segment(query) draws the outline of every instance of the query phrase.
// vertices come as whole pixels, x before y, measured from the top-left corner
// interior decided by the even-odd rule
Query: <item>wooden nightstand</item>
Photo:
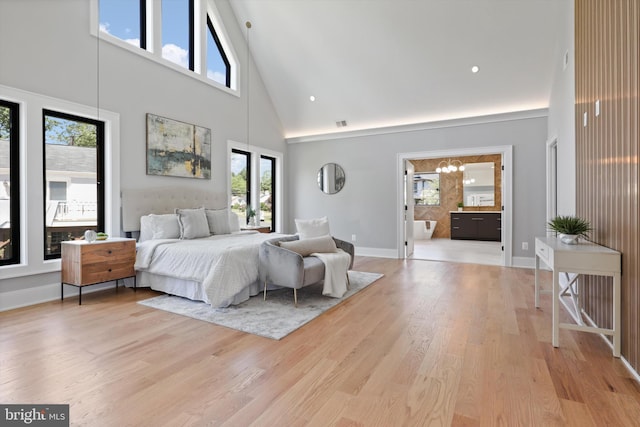
[[[88,242],[83,240],[65,241],[61,243],[61,301],[63,297],[63,289],[65,284],[79,287],[79,304],[81,304],[82,296],[82,287],[115,280],[117,289],[118,280],[134,276],[134,292],[136,288],[135,273],[134,267],[136,256],[136,248],[135,239],[127,238],[110,238],[103,241]]]

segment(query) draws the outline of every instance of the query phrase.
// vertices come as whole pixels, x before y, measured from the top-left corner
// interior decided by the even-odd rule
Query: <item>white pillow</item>
[[[295,219],[296,227],[301,240],[317,237],[324,236],[330,236],[330,232],[328,218],[325,216],[320,218],[312,219],[304,220],[306,219]]]
[[[152,214],[148,216],[151,223],[152,239],[176,239],[180,237],[180,227],[177,215],[173,214],[168,214],[158,215]]]
[[[180,239],[192,239],[206,237],[210,235],[209,227],[204,207],[194,209],[176,209],[176,214],[177,214],[180,226]]]
[[[210,233],[216,235],[225,234],[229,234],[231,233],[229,209],[226,208],[217,210],[212,210],[206,209],[205,212],[207,221]]]
[[[145,215],[140,218],[140,233],[138,241],[141,242],[153,239],[152,219],[149,215]]]
[[[284,241],[279,243],[280,247],[293,251],[304,257],[308,256],[313,253],[332,253],[337,252],[337,248],[335,242],[331,236],[323,236],[321,237],[310,238],[302,240]]]
[[[239,232],[240,230],[240,220],[237,214],[229,209],[229,223],[230,231],[233,232]]]

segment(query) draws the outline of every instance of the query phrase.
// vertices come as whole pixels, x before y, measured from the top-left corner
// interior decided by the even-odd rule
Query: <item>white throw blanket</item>
[[[320,259],[325,265],[325,275],[323,291],[323,295],[339,298],[343,296],[347,291],[347,273],[351,259],[350,255],[341,249],[338,249],[338,251],[334,253],[312,253],[311,256],[314,256]]]

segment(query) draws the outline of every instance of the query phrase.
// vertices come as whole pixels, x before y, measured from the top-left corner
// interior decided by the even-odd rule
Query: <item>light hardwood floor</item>
[[[555,349],[550,345],[551,325],[550,298],[543,297],[541,310],[533,308],[533,270],[430,261],[357,258],[355,270],[385,273],[385,277],[279,342],[138,305],[135,301],[155,295],[149,290],[114,289],[85,295],[80,307],[75,297],[0,314],[0,403],[70,403],[71,425],[102,426],[179,426],[183,425],[276,426],[566,426],[637,426],[640,419],[640,387],[598,335],[561,330],[561,348]],[[547,287],[551,277],[544,276]]]

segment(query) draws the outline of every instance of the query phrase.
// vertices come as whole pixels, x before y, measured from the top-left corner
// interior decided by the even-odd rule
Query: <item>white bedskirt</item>
[[[136,275],[137,287],[148,287],[154,290],[198,301],[202,301],[211,304],[204,289],[202,283],[194,281],[174,278],[155,274],[143,271],[138,271]],[[234,297],[232,301],[228,301],[226,305],[236,305],[247,300],[252,296],[256,295],[263,290],[259,282],[255,283],[245,288]]]

